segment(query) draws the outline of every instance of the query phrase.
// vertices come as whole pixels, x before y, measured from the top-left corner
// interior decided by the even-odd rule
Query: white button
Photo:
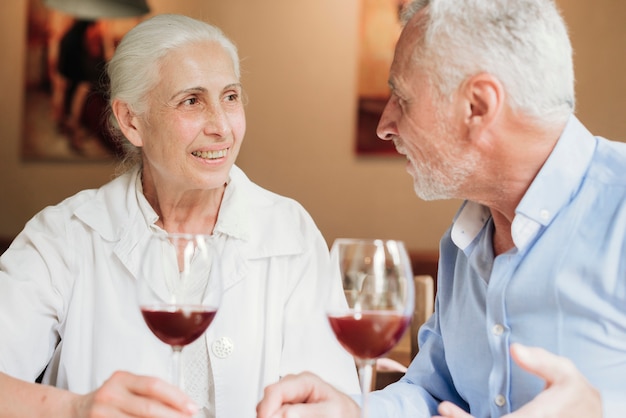
[[[221,337],[213,342],[211,346],[212,351],[215,356],[222,359],[226,358],[231,355],[234,349],[234,345],[232,341],[227,337]]]
[[[546,220],[549,218],[550,214],[550,212],[548,210],[544,209],[540,211],[540,215],[541,219]]]
[[[505,405],[506,403],[506,398],[502,395],[497,395],[494,400],[495,404],[499,407],[501,407]]]
[[[500,324],[497,324],[492,327],[492,333],[496,336],[500,336],[502,335],[504,331],[504,327]]]

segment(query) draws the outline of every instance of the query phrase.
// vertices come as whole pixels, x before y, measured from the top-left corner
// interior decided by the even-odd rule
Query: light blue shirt
[[[626,415],[626,327],[626,144],[592,136],[576,118],[572,115],[555,148],[520,202],[512,226],[514,248],[494,259],[491,240],[494,225],[488,209],[473,202],[465,202],[441,242],[437,296],[434,315],[421,329],[418,337],[420,350],[402,380],[370,396],[370,417],[431,417],[442,400],[452,401],[478,417],[499,417],[518,409],[542,391],[546,382],[520,369],[510,357],[509,345],[516,342],[531,346],[538,346],[570,359],[602,395],[605,418]]]

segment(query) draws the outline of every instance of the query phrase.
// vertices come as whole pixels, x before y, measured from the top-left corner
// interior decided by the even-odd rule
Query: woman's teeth
[[[207,159],[217,159],[225,157],[227,153],[228,149],[221,149],[223,150],[209,151],[196,151],[192,152],[192,156],[193,155],[200,158]]]

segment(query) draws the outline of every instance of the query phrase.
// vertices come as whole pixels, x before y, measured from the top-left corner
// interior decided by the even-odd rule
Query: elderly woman
[[[267,383],[276,382],[284,375],[310,369],[346,392],[359,391],[353,359],[337,344],[322,315],[321,304],[333,287],[340,294],[340,284],[329,281],[327,245],[310,216],[296,201],[271,193],[252,183],[234,164],[242,143],[246,126],[236,47],[216,27],[179,15],[158,15],[138,25],[125,36],[108,66],[113,127],[127,142],[126,172],[97,190],[86,190],[36,215],[0,259],[0,410],[3,416],[184,416],[251,417]],[[208,389],[191,397],[167,382],[170,349],[151,334],[140,314],[133,285],[141,254],[140,243],[154,231],[212,234],[221,251],[222,269],[230,282],[223,294],[219,314],[199,344],[206,354],[197,367],[199,385]],[[43,372],[43,386],[32,383]]]

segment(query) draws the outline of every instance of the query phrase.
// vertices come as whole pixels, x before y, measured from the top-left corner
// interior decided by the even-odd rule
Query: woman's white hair
[[[240,63],[236,46],[220,29],[207,23],[183,15],[161,14],[140,23],[128,32],[117,47],[113,56],[106,66],[109,86],[109,104],[118,99],[125,102],[134,113],[140,115],[147,111],[147,95],[159,80],[159,66],[161,59],[171,51],[191,43],[207,41],[216,42],[222,46],[232,59],[237,78],[240,78]],[[140,151],[124,138],[113,113],[109,111],[109,128],[115,140],[121,141],[124,152],[123,170],[140,162]]]
[[[467,77],[483,72],[489,73],[501,81],[506,91],[508,104],[514,109],[547,124],[562,122],[573,112],[575,104],[574,78],[572,49],[565,24],[552,0],[415,0],[406,6],[401,19],[406,25],[416,13],[423,12],[414,22],[423,35],[413,55],[416,64],[425,69],[436,90],[444,97],[450,97]]]

